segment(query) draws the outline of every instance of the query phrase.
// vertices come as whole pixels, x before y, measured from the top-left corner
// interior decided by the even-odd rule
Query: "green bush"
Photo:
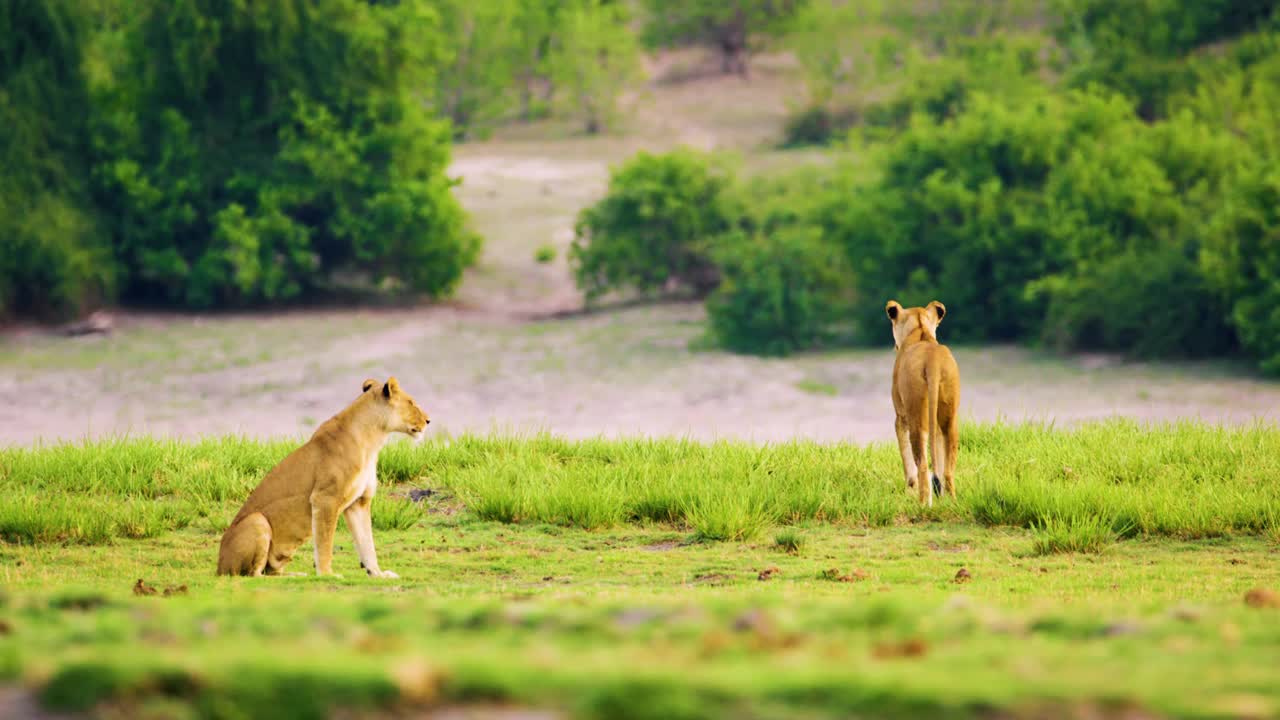
[[[1226,354],[1236,346],[1235,337],[1227,323],[1227,309],[1218,295],[1212,291],[1193,255],[1173,246],[1150,251],[1129,252],[1106,259],[1094,266],[1092,272],[1044,285],[1047,305],[1043,336],[1054,348],[1108,350],[1146,358],[1202,357]]]
[[[1229,301],[1231,321],[1242,346],[1259,359],[1264,372],[1280,376],[1280,173],[1272,163],[1260,163],[1241,174],[1224,195],[1222,208],[1214,219],[1214,227],[1202,255],[1202,262],[1212,287]]]
[[[226,4],[183,1],[145,3],[127,38],[128,57],[115,94],[102,100],[104,112],[95,135],[103,160],[95,174],[99,202],[109,212],[125,297],[200,307],[281,301],[323,287],[334,271],[367,271],[373,284],[387,277],[432,297],[449,294],[478,252],[478,239],[464,228],[464,217],[447,177],[449,127],[427,117],[415,93],[431,81],[439,47],[436,14],[421,1],[378,6],[352,0],[254,4]]]
[[[1245,144],[1186,115],[1153,126],[1142,122],[1129,101],[1117,95],[1073,92],[1023,104],[1000,102],[978,95],[969,109],[944,122],[918,114],[909,129],[887,146],[880,179],[835,192],[820,217],[829,238],[846,248],[859,293],[866,297],[895,297],[913,304],[939,296],[954,310],[950,337],[963,340],[1004,340],[1042,336],[1059,347],[1120,350],[1143,356],[1202,355],[1227,351],[1235,345],[1228,330],[1223,291],[1208,281],[1197,260],[1206,237],[1206,224],[1224,198],[1226,185],[1251,153]],[[859,324],[874,332],[882,320],[876,303],[863,303]]]
[[[49,320],[72,315],[94,302],[111,298],[115,269],[83,180],[88,174],[90,150],[87,116],[91,101],[85,70],[84,45],[89,34],[91,14],[76,0],[17,0],[0,4],[0,129],[0,193],[0,315],[31,315]]]
[[[1134,98],[1140,115],[1148,119],[1165,116],[1169,98],[1194,89],[1197,79],[1194,69],[1183,57],[1199,47],[1263,27],[1275,21],[1280,3],[1275,0],[1144,0],[1140,2],[1116,2],[1112,0],[1059,0],[1059,19],[1055,33],[1070,57],[1069,81],[1078,87],[1101,84]]]
[[[791,225],[763,235],[727,237],[716,246],[715,258],[723,280],[706,302],[712,335],[720,346],[734,351],[771,355],[782,355],[820,345],[838,334],[838,325],[847,317],[850,306],[850,279],[839,249],[823,241],[817,228]]]
[[[938,122],[954,117],[962,111],[976,92],[1011,102],[1034,94],[1040,83],[1036,75],[1040,68],[1037,56],[1041,42],[1039,38],[1010,38],[1001,37],[951,40],[951,52],[945,55],[915,55],[908,64],[901,87],[886,100],[870,104],[863,114],[867,126],[906,129],[913,114],[923,114]]]
[[[1026,284],[1066,267],[1066,252],[1048,225],[1048,211],[1044,188],[1051,173],[1069,152],[1103,126],[1125,121],[1126,106],[1091,97],[1076,103],[1053,95],[1013,107],[978,95],[969,110],[943,123],[918,115],[911,127],[885,147],[878,178],[868,184],[855,177],[835,190],[818,216],[827,238],[845,248],[860,296],[877,300],[861,303],[857,316],[865,337],[879,337],[883,300],[893,297],[912,305],[941,297],[952,311],[949,336],[955,340],[1015,339],[1038,331],[1042,309],[1026,297]]]
[[[1046,187],[1050,209],[1050,226],[1069,256],[1068,269],[1033,286],[1046,292],[1048,316],[1044,335],[1058,346],[1117,350],[1144,357],[1199,356],[1225,353],[1235,347],[1222,298],[1212,289],[1197,261],[1214,209],[1220,204],[1225,185],[1250,153],[1238,139],[1183,115],[1156,125],[1123,122],[1077,150],[1055,170]]]
[[[686,149],[658,155],[641,152],[612,172],[606,197],[579,213],[569,254],[578,286],[584,291],[589,302],[609,292],[631,289],[646,293],[680,287],[702,296],[715,287],[719,277],[709,254],[713,240],[733,227],[736,214],[725,191],[731,182],[727,172],[708,157]]]
[[[760,36],[782,34],[800,11],[807,5],[808,0],[643,0],[644,16],[643,38],[652,48],[686,44],[701,43],[716,48],[721,54],[722,68],[725,73],[747,74],[747,58],[753,42]]]

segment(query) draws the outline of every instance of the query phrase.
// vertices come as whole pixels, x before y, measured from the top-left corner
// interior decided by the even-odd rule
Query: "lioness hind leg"
[[[959,439],[959,421],[953,416],[942,427],[941,432],[945,439],[946,455],[943,471],[943,475],[946,491],[952,498],[956,498],[956,490],[954,478]]]
[[[260,513],[254,513],[247,516],[227,530],[223,537],[219,554],[218,575],[243,575],[260,576],[267,563],[271,540],[271,527],[265,516]]]
[[[948,461],[949,453],[947,449],[947,441],[946,434],[940,425],[935,428],[932,439],[932,471],[931,480],[933,494],[941,496],[943,492],[943,484],[939,477],[944,475]]]
[[[895,430],[900,450],[906,484],[908,489],[914,488],[916,484],[917,468],[913,456],[911,442],[909,436],[907,419],[899,414],[895,420]]]
[[[913,428],[909,432],[911,448],[916,469],[917,477],[916,487],[918,494],[919,502],[923,505],[932,505],[933,496],[929,473],[928,453],[926,449],[929,441],[929,434],[927,430],[923,431],[919,429]]]

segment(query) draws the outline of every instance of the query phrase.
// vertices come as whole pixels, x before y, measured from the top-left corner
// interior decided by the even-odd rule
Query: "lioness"
[[[345,515],[362,566],[371,577],[397,577],[396,573],[379,569],[373,541],[370,508],[377,487],[376,470],[378,454],[391,433],[400,432],[419,439],[430,419],[400,387],[394,376],[382,384],[373,379],[364,380],[362,393],[353,403],[320,426],[305,444],[288,455],[258,484],[222,537],[217,571],[219,575],[245,575],[280,574],[299,546],[314,535],[316,573],[330,575],[334,538],[339,514]]]
[[[892,396],[896,416],[895,427],[908,488],[917,487],[920,503],[932,505],[934,493],[941,494],[943,487],[937,475],[941,473],[948,493],[955,498],[954,471],[958,449],[959,428],[957,415],[960,392],[960,377],[958,367],[950,350],[937,342],[936,329],[946,313],[945,305],[935,300],[925,307],[905,308],[891,299],[886,305],[886,312],[892,324],[896,353],[892,385]],[[931,483],[926,450],[932,437],[933,474]]]

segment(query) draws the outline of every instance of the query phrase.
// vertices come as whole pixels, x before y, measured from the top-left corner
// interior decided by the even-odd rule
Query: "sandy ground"
[[[220,319],[126,316],[114,336],[67,339],[34,334],[7,338],[0,380],[0,443],[14,444],[138,434],[194,437],[206,434],[302,435],[357,396],[362,378],[395,374],[431,414],[433,433],[548,431],[573,437],[652,435],[773,441],[794,438],[862,442],[892,438],[892,412],[887,389],[893,348],[813,354],[787,359],[765,359],[689,349],[702,331],[699,306],[665,305],[555,320],[514,320],[482,311],[442,308],[390,311],[324,312]],[[1280,385],[1238,376],[1218,365],[1172,366],[1127,364],[1103,357],[1054,358],[1014,347],[956,348],[964,375],[963,416],[973,420],[1073,422],[1119,415],[1150,420],[1193,418],[1236,423],[1276,418]]]
[[[395,374],[429,411],[435,433],[548,431],[573,437],[651,435],[774,441],[792,438],[865,442],[892,438],[892,410],[887,389],[893,354],[887,325],[882,349],[809,354],[787,359],[764,359],[698,350],[703,314],[698,305],[660,305],[568,316],[582,305],[565,261],[575,214],[605,191],[610,167],[640,148],[663,148],[676,143],[737,148],[756,171],[825,160],[813,153],[780,153],[760,146],[785,115],[784,82],[792,68],[763,65],[750,82],[702,75],[677,83],[659,80],[634,100],[634,127],[614,138],[520,137],[523,128],[492,141],[458,147],[451,171],[464,180],[458,194],[488,244],[480,264],[468,273],[455,302],[440,306],[386,310],[332,310],[249,315],[190,316],[117,313],[112,335],[68,338],[31,328],[0,332],[0,444],[14,445],[126,435],[195,436],[232,433],[272,436],[303,436],[355,397],[364,378]],[[1097,356],[1054,357],[1015,347],[955,348],[964,378],[962,416],[971,420],[1046,421],[1063,424],[1114,416],[1153,420],[1188,418],[1235,423],[1278,419],[1280,384],[1259,379],[1246,368],[1221,364],[1150,365]],[[558,250],[555,262],[538,264],[533,252],[546,244]],[[688,72],[691,61],[666,72]]]

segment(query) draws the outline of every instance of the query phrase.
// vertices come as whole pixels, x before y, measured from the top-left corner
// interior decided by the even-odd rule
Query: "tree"
[[[90,92],[84,70],[84,51],[90,23],[85,7],[76,0],[10,0],[0,4],[0,129],[0,258],[0,315],[12,313],[51,317],[66,316],[110,292],[114,273],[83,179],[88,175]]]
[[[522,61],[520,29],[518,25],[520,8],[518,0],[488,0],[482,3],[471,0],[435,0],[434,5],[441,18],[440,34],[449,56],[447,63],[437,75],[435,104],[439,112],[452,121],[455,138],[464,138],[480,127],[497,119],[508,111],[516,72]]]
[[[760,35],[781,35],[789,23],[806,4],[808,0],[643,0],[646,12],[644,34],[649,43],[656,46],[697,43],[710,45],[719,51],[723,73],[748,75],[747,61],[753,38]]]
[[[627,15],[623,6],[602,0],[578,0],[562,11],[550,58],[553,79],[567,114],[582,122],[586,133],[594,134],[610,129],[616,122],[618,100],[625,88],[640,76],[639,51],[634,36],[627,26]]]
[[[318,289],[338,270],[366,272],[374,283],[389,278],[434,297],[449,293],[478,251],[478,239],[468,231],[446,175],[450,134],[447,123],[429,118],[415,92],[431,87],[442,56],[439,17],[424,0],[375,5],[361,0],[283,0],[266,3],[223,2],[219,0],[148,0],[127,33],[127,66],[115,94],[104,102],[105,117],[95,136],[103,161],[95,171],[97,198],[113,219],[111,231],[129,299],[179,303],[191,306],[275,302]]]

